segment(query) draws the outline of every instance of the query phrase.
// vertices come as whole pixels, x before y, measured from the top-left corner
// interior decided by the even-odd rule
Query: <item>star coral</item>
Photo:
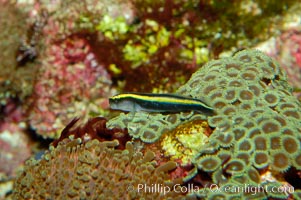
[[[261,52],[254,50],[245,50],[234,55],[233,58],[227,58],[209,62],[196,72],[186,84],[178,90],[179,94],[199,99],[204,99],[213,106],[217,114],[208,118],[209,125],[215,128],[209,138],[210,148],[201,150],[199,156],[195,161],[200,171],[204,171],[210,173],[218,173],[219,170],[223,170],[220,175],[228,177],[223,183],[213,182],[221,186],[232,183],[239,177],[246,179],[246,183],[250,184],[251,177],[246,173],[251,169],[257,169],[259,174],[265,170],[270,170],[274,175],[287,173],[290,168],[299,168],[296,151],[300,152],[301,130],[301,106],[297,99],[293,96],[291,87],[288,85],[286,76],[278,64],[273,60]],[[227,151],[231,152],[228,159],[222,162],[217,162],[216,158],[220,151]],[[225,145],[222,141],[225,137],[236,138],[231,140],[230,145]],[[212,157],[206,165],[214,165],[214,168],[210,167],[204,167],[202,163],[206,160],[207,157]],[[279,197],[287,198],[289,194],[279,194]],[[273,197],[273,194],[266,193],[267,196]],[[265,185],[264,180],[260,185]],[[242,154],[242,152],[247,152],[247,154]],[[245,192],[241,195],[247,195]]]
[[[150,2],[132,1],[121,2],[117,0],[111,1],[97,1],[93,0],[73,1],[67,1],[56,1],[49,4],[43,1],[35,3],[35,10],[31,13],[37,13],[41,19],[44,12],[48,14],[40,44],[44,44],[36,66],[39,70],[32,98],[35,102],[30,105],[29,113],[30,117],[29,124],[36,132],[44,137],[56,137],[65,124],[72,118],[71,114],[84,115],[88,117],[107,108],[107,104],[103,100],[114,93],[114,89],[120,90],[157,92],[166,91],[173,92],[186,81],[192,72],[196,70],[197,65],[206,62],[209,58],[216,57],[224,49],[230,49],[238,43],[243,44],[252,44],[254,40],[258,40],[258,34],[264,32],[271,26],[267,21],[276,14],[269,7],[259,2],[253,4],[259,11],[254,13],[243,8],[244,1],[237,2],[234,11],[231,3],[223,2],[229,15],[223,15],[216,1],[208,2],[197,1],[189,2],[182,1],[166,3],[162,0],[154,4]],[[291,7],[292,1],[279,5],[269,1],[266,3],[281,13],[285,6]],[[155,135],[143,135],[144,141],[154,141]],[[233,22],[232,18],[239,20],[242,30],[237,28]],[[54,95],[53,99],[42,92],[50,90]],[[254,73],[246,73],[245,78],[254,78]],[[76,87],[65,86],[65,82],[75,83]],[[87,81],[82,84],[78,80],[82,76]],[[246,92],[242,92],[241,98],[248,97]],[[95,80],[95,77],[102,76],[103,80]],[[250,31],[244,23],[251,24]],[[253,26],[254,19],[259,25]],[[267,35],[262,33],[262,39]],[[221,27],[227,29],[222,31]]]
[[[149,184],[156,183],[171,185],[175,184],[173,177],[178,177],[181,184],[196,183],[203,189],[186,193],[187,197],[206,199],[205,198],[276,198],[285,199],[290,197],[292,190],[285,192],[271,192],[269,188],[278,187],[291,187],[288,183],[297,184],[286,175],[300,169],[300,104],[292,94],[285,75],[277,63],[261,52],[254,50],[245,50],[236,54],[231,58],[226,58],[209,62],[194,74],[189,81],[176,92],[180,94],[210,102],[216,112],[214,116],[205,116],[193,113],[165,114],[139,112],[134,114],[126,114],[122,113],[109,121],[106,128],[105,119],[99,118],[88,122],[86,126],[73,130],[74,120],[64,131],[56,147],[51,147],[40,160],[31,159],[25,166],[25,170],[16,182],[14,197],[22,196],[30,199],[32,194],[44,197],[72,197],[93,198],[93,190],[99,195],[112,195],[113,190],[117,196],[125,193],[130,198],[146,197],[135,191],[128,192],[126,188],[127,184],[137,186],[137,178]],[[172,143],[168,132],[175,133],[175,138],[181,139],[189,129],[193,132],[195,125],[198,134],[204,134],[192,143],[185,141],[174,146],[185,146],[185,151],[196,151],[188,156],[190,173],[184,168],[178,168],[172,174],[168,171],[175,169],[176,164],[162,155],[159,143]],[[244,190],[216,193],[212,190],[207,190],[206,185],[216,185],[222,190],[231,187],[243,187],[247,184],[249,188],[258,187],[263,187],[268,189],[254,194]],[[50,184],[50,193],[42,189],[30,189],[46,179]],[[72,189],[67,191],[52,187],[51,184],[61,184]],[[119,189],[105,190],[101,185],[105,184],[112,188],[118,181]],[[152,144],[144,145],[142,152],[137,139]],[[161,194],[151,193],[151,198],[162,198]],[[181,159],[185,161],[178,152],[179,157],[173,160],[182,164]],[[103,173],[108,173],[112,182],[103,177]],[[48,173],[61,175],[46,178]],[[208,142],[204,145],[200,138],[207,138]],[[128,141],[130,137],[122,137],[128,134],[133,138],[132,142]],[[65,166],[69,166],[68,172],[62,171]],[[146,150],[158,148],[155,153]],[[85,183],[89,183],[89,187],[84,187]],[[103,168],[110,165],[111,169]],[[112,137],[106,137],[109,132]]]
[[[213,130],[208,135],[208,144],[202,145],[204,140],[197,140],[195,145],[200,145],[197,153],[193,154],[192,164],[198,167],[199,174],[206,173],[212,176],[212,183],[223,187],[239,180],[239,184],[262,185],[267,183],[258,179],[266,169],[272,172],[273,176],[281,177],[291,169],[300,169],[300,144],[301,136],[300,131],[301,107],[299,101],[291,94],[292,90],[287,81],[286,75],[276,62],[261,52],[254,50],[246,50],[238,53],[232,58],[226,58],[209,62],[195,73],[188,82],[177,91],[178,94],[202,100],[209,103],[217,113],[213,116],[207,116],[191,113],[169,114],[137,113],[133,116],[132,114],[121,114],[108,122],[108,126],[115,126],[128,129],[131,136],[148,143],[156,143],[162,139],[163,143],[162,149],[166,151],[165,155],[171,156],[178,155],[178,162],[182,163],[181,158],[186,162],[185,153],[193,150],[193,146],[186,146],[181,153],[174,150],[184,145],[170,140],[170,133],[174,133],[177,141],[183,136],[180,130],[186,124],[197,125],[196,120],[205,120]],[[262,193],[257,195],[269,196],[274,195]],[[278,194],[282,197],[288,197],[288,194]],[[284,178],[275,179],[274,182],[280,181]],[[202,197],[201,193],[196,195]],[[249,195],[243,193],[239,195]]]
[[[11,13],[7,12],[5,5],[1,2],[4,28],[0,35],[4,33],[2,45],[1,64],[6,64],[0,74],[0,98],[2,104],[7,104],[7,97],[14,97],[23,100],[30,95],[34,79],[38,84],[34,88],[39,90],[35,92],[28,110],[30,118],[24,120],[35,133],[48,137],[55,137],[64,124],[75,116],[85,116],[103,113],[102,108],[108,108],[104,100],[114,92],[108,91],[115,88],[133,91],[174,92],[199,65],[227,50],[232,52],[254,44],[278,32],[278,25],[282,20],[283,12],[294,13],[299,21],[299,14],[288,10],[294,1],[277,2],[273,1],[192,1],[114,1],[103,0],[65,1],[57,0],[50,3],[46,1],[30,1],[31,6],[23,7],[29,1],[15,1],[23,9],[17,10],[11,6]],[[271,170],[277,178],[301,168],[300,139],[295,137],[300,130],[293,129],[296,120],[289,124],[283,116],[299,117],[296,106],[284,101],[288,95],[279,96],[278,91],[271,91],[269,80],[273,80],[273,76],[268,76],[262,80],[269,88],[249,84],[257,79],[259,73],[255,70],[241,73],[232,66],[227,75],[234,77],[229,84],[211,82],[216,74],[220,80],[219,72],[205,78],[208,84],[199,88],[196,82],[190,91],[199,93],[200,97],[204,94],[215,95],[218,101],[215,108],[222,108],[222,113],[208,119],[191,113],[173,114],[140,114],[131,121],[131,116],[125,115],[117,126],[129,129],[129,135],[134,139],[140,139],[144,142],[153,144],[159,141],[165,133],[174,132],[185,123],[200,119],[208,122],[214,131],[209,138],[208,149],[199,152],[201,157],[218,156],[221,162],[215,162],[228,169],[218,168],[213,172],[208,172],[214,183],[227,182],[229,177],[236,183],[247,177],[230,176],[227,161],[234,156],[237,165],[243,160],[248,165],[254,166],[246,171],[252,182],[259,183],[258,178],[266,170]],[[44,48],[36,62],[16,68],[6,67],[9,62],[15,67],[15,59],[13,55],[26,28],[12,31],[19,25],[26,26],[27,15],[20,16],[20,11],[30,10],[31,15],[41,15],[39,8],[49,11],[48,22],[43,30],[45,34],[40,42]],[[282,61],[281,66],[291,63],[297,68],[300,60],[300,33],[296,29],[282,36],[284,46],[294,57],[288,56]],[[93,73],[100,75],[89,67],[95,64],[109,73],[104,82],[93,84]],[[246,119],[236,114],[242,110],[254,110],[253,101],[257,101],[256,107],[261,107],[260,102],[270,106],[265,111],[258,110]],[[88,80],[84,85],[76,84],[80,78],[67,73],[74,69]],[[61,62],[51,62],[56,59],[66,61],[67,74],[55,66]],[[119,142],[118,148],[124,149],[125,143],[114,136]],[[296,80],[300,79],[299,73],[289,73]],[[43,96],[49,91],[54,93],[54,100],[49,96]],[[70,56],[66,47],[78,52]],[[201,159],[193,163],[201,168]],[[270,135],[268,140],[262,136],[263,132]],[[50,79],[45,75],[47,70],[51,71]],[[68,81],[77,87],[64,85]],[[66,79],[51,79],[57,76],[61,78],[66,75]],[[244,85],[240,78],[250,81]],[[116,127],[112,119],[109,127]],[[285,137],[279,137],[278,132],[284,133]],[[99,93],[99,88],[109,92]],[[57,92],[53,86],[61,86]],[[40,75],[35,77],[37,67]],[[10,173],[12,168],[4,166]],[[272,115],[276,115],[273,120],[268,118]],[[207,170],[198,169],[200,174]],[[53,56],[56,52],[63,55]],[[293,81],[297,85],[301,81]],[[26,108],[27,102],[22,102]],[[283,160],[284,165],[278,165]],[[288,161],[287,155],[292,156]],[[18,20],[9,20],[14,17]],[[216,94],[210,93],[219,90]],[[271,108],[273,112],[267,113]],[[235,123],[232,128],[231,121]],[[13,33],[7,35],[7,31]],[[29,154],[28,149],[24,153]],[[279,149],[283,150],[280,155]],[[208,196],[213,198],[214,194]],[[140,115],[142,120],[138,120]]]
[[[126,114],[122,113],[116,117],[108,121],[108,128],[112,127],[127,128],[130,136],[136,139],[140,139],[146,143],[153,143],[159,140],[160,136],[167,131],[171,131],[179,125],[184,121],[195,120],[200,120],[204,119],[204,116],[196,114],[195,116],[193,112],[190,112],[171,114],[149,113],[145,112],[139,112],[134,114],[130,113]]]

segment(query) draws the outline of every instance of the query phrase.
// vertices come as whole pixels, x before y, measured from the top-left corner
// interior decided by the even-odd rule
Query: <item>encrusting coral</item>
[[[279,55],[288,54],[280,59],[282,67],[294,65],[296,70],[287,72],[296,80],[300,79],[300,74],[291,72],[300,72],[300,31],[292,30],[284,32],[280,28],[285,13],[293,13],[298,19],[298,12],[290,12],[291,5],[299,3],[294,0],[280,2],[270,1],[211,1],[154,1],[87,0],[48,1],[6,1],[1,1],[0,24],[1,28],[0,38],[4,41],[0,44],[1,54],[0,91],[1,111],[8,108],[11,100],[21,109],[23,117],[19,124],[24,131],[47,138],[56,137],[68,121],[77,115],[86,118],[97,115],[106,115],[108,106],[105,99],[119,91],[164,92],[175,92],[199,66],[211,59],[228,55],[232,52],[255,45],[259,42],[279,34],[282,38]],[[179,94],[196,97],[211,102],[211,96],[218,115],[209,118],[194,113],[162,114],[136,113],[133,120],[131,115],[121,115],[108,123],[109,128],[128,128],[128,138],[121,139],[128,142],[130,136],[136,146],[137,141],[143,146],[154,145],[161,151],[157,156],[171,156],[170,159],[179,163],[198,166],[199,173],[207,174],[213,179],[213,183],[227,183],[229,179],[240,182],[243,178],[232,175],[233,167],[229,163],[238,165],[245,161],[247,167],[252,166],[251,174],[255,177],[262,176],[262,172],[271,170],[278,177],[301,168],[300,138],[296,137],[300,131],[298,121],[289,118],[300,118],[300,107],[291,96],[288,88],[283,88],[288,94],[279,95],[279,87],[286,82],[277,67],[271,71],[269,67],[251,65],[247,66],[235,56],[236,65],[214,67],[211,62],[210,68],[221,69],[211,71],[201,70],[197,73],[204,75],[201,84],[193,84],[186,93],[178,90]],[[208,157],[215,157],[214,168],[207,172],[201,168]],[[113,138],[108,137],[102,138],[101,142],[113,139],[120,141],[117,149],[124,149],[125,144],[115,134]],[[209,126],[210,132],[194,126],[200,121]],[[3,146],[3,152],[9,160],[13,160],[9,153],[5,153],[7,148]],[[18,155],[29,154],[30,145]],[[10,172],[14,171],[7,162],[3,167]],[[1,140],[6,144],[4,140],[7,135],[5,130]],[[35,29],[39,22],[43,22],[39,30]],[[3,111],[0,117],[7,118]],[[185,148],[185,156],[180,152]],[[278,132],[284,133],[280,138]],[[194,139],[201,142],[193,143]],[[270,136],[263,136],[263,132]],[[254,112],[248,115],[247,111]]]
[[[276,62],[261,52],[254,50],[243,50],[232,57],[209,62],[196,72],[187,83],[180,88],[177,93],[186,96],[202,100],[210,104],[216,112],[212,117],[194,113],[168,113],[164,114],[140,112],[127,114],[123,113],[107,122],[102,118],[93,120],[81,129],[72,130],[73,122],[63,132],[59,142],[55,142],[53,147],[39,160],[32,159],[27,162],[25,169],[16,182],[14,196],[22,195],[23,198],[32,198],[31,193],[42,197],[73,197],[92,198],[95,194],[109,196],[128,195],[128,198],[165,198],[156,193],[152,193],[143,196],[139,193],[126,191],[125,185],[132,184],[136,186],[140,179],[147,183],[174,184],[173,176],[167,172],[176,168],[176,163],[181,164],[186,163],[190,168],[195,167],[190,174],[182,173],[186,177],[178,176],[184,184],[197,183],[201,190],[186,193],[187,197],[206,199],[232,198],[237,199],[261,199],[272,198],[287,199],[293,195],[297,197],[301,193],[290,194],[292,189],[273,192],[269,189],[276,187],[288,187],[295,186],[295,182],[288,178],[290,174],[301,170],[301,155],[300,151],[301,131],[301,109],[300,102],[293,96],[285,74]],[[155,147],[160,150],[158,155],[147,151],[139,151],[140,140],[145,143],[143,147]],[[60,184],[65,187],[55,187],[51,185],[51,190],[38,189],[33,187],[40,187],[38,183],[42,183],[42,188],[52,184]],[[208,184],[218,186],[222,193],[207,189]],[[153,157],[165,160],[156,166]],[[109,191],[103,186],[113,187],[117,182],[119,187]],[[182,138],[196,138],[193,144]],[[252,191],[259,187],[266,188],[255,193]],[[110,174],[108,179],[103,176],[104,172]],[[185,148],[183,155],[179,152]],[[70,190],[63,189],[71,186]],[[239,187],[244,189],[234,190]],[[229,191],[229,187],[234,189]]]
[[[144,112],[138,112],[133,114],[131,113],[126,114],[122,113],[118,116],[108,121],[108,128],[112,127],[127,128],[129,131],[129,135],[134,138],[140,138],[143,142],[148,143],[153,143],[159,140],[162,133],[169,131],[171,131],[181,124],[186,120],[191,120],[189,121],[198,120],[203,120],[205,116],[199,115],[194,115],[193,112],[188,113],[172,114],[164,114],[158,113],[152,114]]]
[[[169,171],[175,169],[176,163],[171,161],[160,165],[160,167],[154,159],[154,153],[150,151],[143,153],[136,151],[132,142],[126,142],[122,149],[118,149],[123,141],[116,136],[112,141],[100,141],[104,138],[110,135],[124,135],[127,130],[115,129],[107,129],[105,125],[106,121],[104,118],[96,118],[91,120],[82,127],[72,128],[77,120],[73,120],[66,128],[63,132],[62,137],[51,146],[45,153],[40,160],[32,158],[26,162],[24,171],[15,182],[13,198],[16,199],[102,199],[106,198],[113,199],[138,199],[143,197],[147,199],[169,198],[184,195],[171,190],[168,194],[144,190],[139,184],[144,184],[150,186],[153,184],[162,187],[166,186],[172,189],[175,184],[170,180]]]
[[[300,128],[301,124],[301,108],[300,103],[292,94],[291,88],[287,82],[286,76],[277,63],[267,56],[260,52],[255,50],[244,50],[234,55],[233,58],[226,58],[209,62],[196,72],[186,84],[178,90],[178,93],[186,96],[204,100],[211,103],[217,114],[208,118],[209,125],[215,129],[209,137],[210,149],[210,153],[205,149],[201,150],[199,158],[195,158],[195,165],[197,165],[200,171],[210,172],[222,169],[225,177],[229,177],[221,184],[215,181],[214,183],[222,185],[232,183],[239,177],[248,180],[244,183],[252,183],[252,178],[248,172],[251,169],[257,169],[258,173],[253,170],[257,177],[263,170],[270,170],[275,174],[281,174],[286,172],[292,167],[300,169],[300,150],[301,132]],[[226,151],[231,152],[229,158],[223,162],[217,162],[220,151]],[[229,145],[225,146],[224,142],[216,138],[234,137],[234,138]],[[287,194],[281,194],[277,197],[287,198]],[[203,164],[206,158],[210,158],[209,163]],[[209,165],[215,166],[211,168],[205,167]],[[262,185],[265,183],[256,182]]]
[[[161,138],[169,138],[164,135],[175,130],[185,122],[191,122],[197,119],[205,120],[213,130],[208,139],[208,143],[204,144],[198,151],[199,157],[195,157],[193,163],[201,171],[216,175],[212,183],[219,184],[229,184],[239,178],[247,180],[243,183],[256,184],[263,184],[258,179],[262,171],[269,170],[276,174],[284,174],[292,167],[300,170],[300,148],[301,132],[300,128],[301,110],[300,102],[291,94],[292,90],[287,81],[286,75],[277,63],[261,52],[254,50],[246,50],[238,53],[231,58],[226,58],[209,62],[194,74],[189,81],[178,90],[178,94],[202,100],[209,103],[217,111],[215,116],[206,116],[192,113],[166,114],[136,113],[134,117],[130,114],[121,114],[108,122],[108,126],[116,126],[122,128],[128,128],[130,135],[147,143],[154,143]],[[173,145],[165,145],[165,155],[172,156],[176,153]],[[226,159],[220,160],[220,152],[230,152]],[[217,173],[221,177],[227,177],[221,183]],[[153,137],[149,138],[143,137],[146,133]]]

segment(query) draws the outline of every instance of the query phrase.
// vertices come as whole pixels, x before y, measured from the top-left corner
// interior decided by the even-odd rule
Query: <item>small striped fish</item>
[[[131,112],[143,111],[150,112],[176,112],[193,111],[200,112],[206,114],[213,114],[213,109],[200,100],[181,96],[172,94],[163,94],[141,93],[123,93],[109,98],[110,108],[114,110],[119,110]]]

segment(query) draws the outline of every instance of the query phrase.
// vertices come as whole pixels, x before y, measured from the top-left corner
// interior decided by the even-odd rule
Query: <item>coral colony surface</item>
[[[100,199],[104,196],[117,199],[145,199],[189,198],[196,199],[288,199],[301,199],[300,111],[301,93],[301,7],[299,1],[293,0],[280,1],[220,0],[164,0],[21,0],[0,0],[0,198],[31,199]],[[210,116],[194,112],[154,113],[137,112],[133,114],[109,110],[108,98],[122,92],[172,93],[204,101],[215,109],[214,115]],[[262,190],[254,194],[253,190],[258,187],[277,188],[294,188],[294,192]],[[239,187],[246,186],[243,191],[223,191],[233,186]],[[144,183],[144,189],[136,190],[140,183]],[[242,49],[260,49],[263,53],[256,51]],[[191,190],[192,185],[199,190]]]
[[[288,85],[286,75],[277,62],[258,50],[243,50],[232,57],[211,61],[194,73],[188,82],[178,89],[177,93],[205,101],[214,108],[215,114],[211,116],[195,113],[154,114],[142,112],[133,115],[123,113],[108,121],[104,118],[96,118],[79,127],[74,127],[77,120],[73,120],[63,131],[60,138],[56,140],[40,159],[31,158],[26,162],[24,170],[17,179],[14,186],[13,199],[95,199],[105,197],[116,199],[182,199],[300,199],[301,195],[300,187],[301,153],[300,149],[301,135],[301,104],[292,94],[292,88]],[[156,191],[140,188],[142,183],[151,187],[158,187]],[[178,188],[191,186],[195,189],[184,191]],[[170,188],[169,192],[165,193],[162,188]]]

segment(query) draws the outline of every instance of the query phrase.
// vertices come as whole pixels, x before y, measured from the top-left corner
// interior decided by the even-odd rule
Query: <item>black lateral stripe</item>
[[[200,100],[181,96],[180,95],[170,94],[163,94],[143,93],[122,93],[124,94],[117,95],[111,98],[116,101],[120,101],[127,100],[137,104],[142,108],[162,112],[170,112],[189,111],[194,110],[202,112],[211,112],[214,110],[213,109]]]

